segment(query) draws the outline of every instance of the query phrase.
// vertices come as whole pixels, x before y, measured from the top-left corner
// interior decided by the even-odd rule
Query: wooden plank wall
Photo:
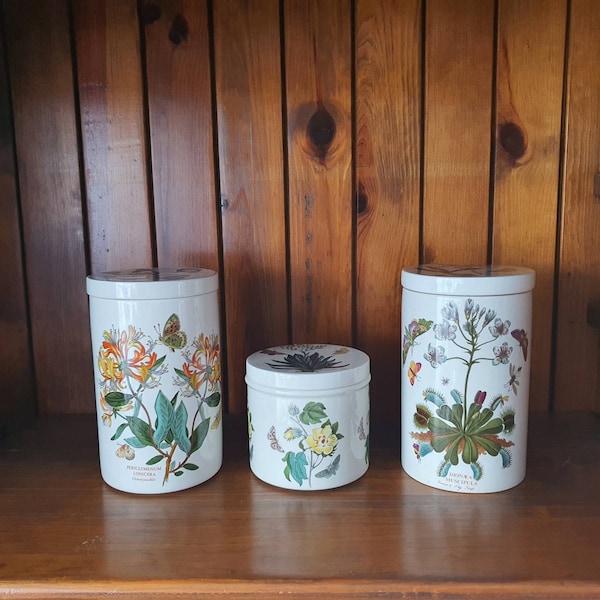
[[[536,268],[531,403],[533,409],[598,409],[598,333],[585,324],[587,303],[600,297],[600,199],[593,196],[593,177],[600,169],[600,3],[592,0],[11,0],[0,0],[0,183],[1,281],[0,335],[12,345],[0,351],[0,423],[29,418],[35,402],[41,415],[94,411],[85,275],[90,272],[142,266],[206,266],[220,271],[228,411],[245,411],[244,360],[249,353],[272,344],[309,341],[354,344],[372,357],[372,409],[374,423],[394,422],[399,416],[401,321],[401,268],[421,262],[518,264]]]

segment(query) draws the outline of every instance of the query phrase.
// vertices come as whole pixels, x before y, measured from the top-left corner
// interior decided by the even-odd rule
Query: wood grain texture
[[[400,375],[398,368],[401,363],[401,286],[400,281],[402,266],[417,264],[419,260],[419,247],[421,114],[421,7],[419,1],[398,3],[390,0],[360,0],[356,6],[356,196],[358,217],[356,291],[356,345],[371,356],[371,393],[373,398],[390,400],[387,405],[374,402],[371,411],[373,424],[385,421],[398,423],[399,417]]]
[[[566,154],[564,164],[564,173],[558,311],[558,328],[556,344],[556,370],[555,383],[557,408],[600,408],[600,387],[597,332],[586,323],[586,310],[589,302],[600,298],[600,254],[598,250],[598,237],[600,230],[600,200],[594,196],[594,175],[600,171],[600,61],[590,58],[600,56],[600,5],[592,0],[576,0],[571,3],[570,26],[570,48],[568,66],[568,100],[566,110]]]
[[[289,190],[290,274],[292,334],[294,343],[317,343],[352,344],[354,227],[353,222],[351,104],[351,17],[349,0],[335,0],[325,3],[314,0],[286,0],[284,4]]]
[[[425,58],[425,94],[423,227],[422,250],[423,262],[459,264],[487,264],[490,166],[490,141],[493,65],[494,0],[429,0],[426,5]]]
[[[152,227],[148,194],[148,184],[139,29],[136,0],[74,0],[73,5],[81,124],[88,219],[91,268],[92,272],[153,266],[151,233]]]
[[[157,252],[158,264],[162,266],[198,266],[218,270],[217,209],[215,182],[208,20],[207,1],[185,0],[147,0],[143,5],[140,16],[145,24],[146,63]]]
[[[7,68],[6,41],[2,27],[0,27],[0,257],[0,299],[0,337],[11,342],[0,345],[0,388],[2,392],[0,399],[0,437],[32,420],[36,412],[34,374],[28,322],[20,213],[18,201],[18,186],[15,162],[15,153],[10,92]]]
[[[531,387],[530,406],[542,409],[550,396],[551,355],[554,308],[554,281],[560,159],[560,144],[567,7],[565,0],[549,3],[542,0],[503,0],[499,3],[496,122],[496,146],[493,229],[493,263],[527,266],[536,270],[536,286],[534,294],[531,377],[536,384]]]
[[[553,415],[537,411],[531,415],[528,472],[525,481],[514,489],[491,495],[456,494],[429,488],[410,479],[401,469],[395,442],[373,448],[370,468],[361,479],[343,488],[312,493],[279,489],[260,482],[248,469],[246,417],[224,420],[225,452],[223,469],[214,478],[196,488],[162,496],[138,496],[115,491],[101,482],[93,417],[40,422],[17,443],[0,450],[0,461],[4,482],[0,490],[0,515],[19,514],[19,519],[0,519],[0,598],[137,598],[298,597],[372,598],[376,597],[513,599],[594,598],[600,593],[600,558],[594,549],[600,534],[600,508],[596,494],[600,487],[600,427],[589,413]]]
[[[229,409],[233,412],[246,412],[245,359],[251,352],[288,341],[286,238],[284,187],[279,4],[274,0],[225,0],[214,3],[215,69],[218,130],[224,286],[226,322]]]
[[[61,0],[27,0],[22,2],[9,2],[4,5],[17,150],[17,162],[25,249],[29,309],[39,411],[43,414],[59,411],[66,413],[93,410],[93,382],[90,375],[91,360],[85,279],[86,269],[85,225],[83,221],[73,86],[73,76],[67,7]],[[57,385],[61,388],[60,403],[56,404]]]

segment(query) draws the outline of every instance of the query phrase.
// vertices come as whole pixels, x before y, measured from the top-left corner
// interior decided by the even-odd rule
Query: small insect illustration
[[[341,455],[338,455],[331,464],[325,469],[316,473],[315,476],[317,478],[329,478],[336,474],[340,463]]]
[[[402,363],[405,364],[410,348],[416,346],[416,338],[427,332],[433,326],[433,321],[422,319],[412,319],[408,326],[406,326],[403,338],[403,358]]]
[[[182,331],[179,317],[177,314],[173,313],[167,320],[163,329],[162,335],[159,335],[159,341],[171,349],[172,352],[183,349],[187,343],[187,335]]]
[[[517,386],[521,383],[517,380],[521,373],[522,367],[520,366],[517,368],[512,362],[509,366],[510,378],[508,382],[504,385],[508,389],[512,389],[513,393],[517,396],[518,390]]]
[[[413,361],[411,361],[407,372],[411,385],[414,385],[416,379],[418,379],[418,375],[417,375],[420,370],[422,366],[420,362],[416,363]]]
[[[123,444],[115,450],[115,455],[120,458],[124,458],[129,461],[133,460],[135,457],[135,452],[132,447],[127,444]]]
[[[450,380],[448,377],[442,377],[441,380],[442,385],[444,386],[448,385],[448,384]]]
[[[364,427],[364,421],[362,416],[361,418],[357,429],[357,433],[359,434],[359,440],[364,440],[366,439],[366,435]]]
[[[276,434],[275,427],[273,426],[272,425],[267,435],[269,441],[272,449],[273,449],[279,452],[283,453],[284,451],[279,442],[277,439]]]
[[[527,361],[528,351],[528,347],[529,343],[526,331],[523,329],[515,329],[511,331],[512,337],[519,342],[519,344],[523,352],[524,360]]]

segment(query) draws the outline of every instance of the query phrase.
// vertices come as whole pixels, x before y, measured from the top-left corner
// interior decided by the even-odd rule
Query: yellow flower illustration
[[[331,425],[327,424],[320,429],[316,428],[312,430],[312,434],[306,438],[306,442],[311,451],[319,455],[329,456],[334,451],[338,441],[337,435],[333,433]]]

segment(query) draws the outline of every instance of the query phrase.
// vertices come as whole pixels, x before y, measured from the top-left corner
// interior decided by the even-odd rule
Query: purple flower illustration
[[[455,339],[456,335],[457,326],[450,323],[448,320],[444,319],[443,323],[439,324],[435,324],[433,327],[436,339],[445,340],[451,340]]]
[[[511,323],[509,320],[503,321],[498,318],[494,320],[494,325],[490,326],[489,330],[491,334],[495,339],[503,335],[507,335],[508,334]]]
[[[424,358],[430,363],[432,367],[437,368],[442,364],[447,361],[444,348],[441,346],[436,347],[431,344],[429,344],[427,353],[424,354]]]
[[[512,352],[512,347],[508,345],[508,342],[504,342],[501,346],[497,346],[493,348],[493,350],[495,357],[492,362],[493,365],[508,364],[509,359]]]

